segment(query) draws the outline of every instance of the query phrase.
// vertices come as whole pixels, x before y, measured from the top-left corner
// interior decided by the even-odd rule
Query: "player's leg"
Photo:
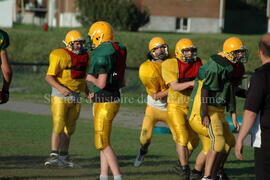
[[[79,116],[80,110],[80,103],[69,103],[68,106],[67,117],[65,121],[65,126],[64,131],[65,132],[61,133],[61,138],[60,155],[59,159],[63,162],[63,166],[65,166],[75,168],[81,168],[80,166],[74,163],[71,159],[69,155],[69,146],[72,134],[75,132],[76,124],[76,122]]]
[[[95,140],[95,144],[97,149],[99,149],[104,156],[101,159],[101,172],[106,172],[109,166],[114,176],[121,176],[120,170],[115,153],[114,152],[110,145],[110,137],[112,126],[112,122],[117,113],[119,109],[120,104],[118,103],[111,102],[109,103],[94,103],[93,112],[94,110],[94,118]],[[107,175],[109,174],[104,174]]]
[[[53,127],[51,139],[51,150],[50,157],[46,160],[44,165],[48,168],[53,167],[58,167],[59,163],[59,153],[61,138],[61,133],[62,133],[64,129],[65,123],[64,121],[66,117],[67,107],[63,98],[52,96],[51,99],[51,108],[53,124]]]
[[[134,166],[137,167],[141,165],[143,163],[144,157],[147,154],[148,150],[148,146],[150,145],[152,136],[153,128],[155,124],[154,119],[154,113],[158,113],[154,111],[157,109],[148,105],[147,106],[145,112],[145,114],[142,125],[140,137],[140,142],[141,146],[134,161]]]
[[[212,146],[208,153],[206,160],[205,171],[204,176],[207,177],[211,177],[213,169],[214,163],[215,163],[218,152],[222,152],[224,150],[225,144],[225,140],[223,130],[223,120],[225,117],[224,110],[223,106],[222,108],[212,107],[214,106],[208,106],[208,110],[211,121],[211,122],[208,129],[209,129],[209,135],[211,139],[212,142]],[[215,178],[217,177],[213,177],[211,178]]]
[[[190,170],[188,161],[189,153],[187,146],[188,142],[188,136],[189,138],[187,125],[188,125],[186,108],[184,108],[176,104],[168,104],[167,109],[168,111],[168,115],[169,119],[168,120],[170,125],[171,131],[173,134],[174,139],[176,144],[176,149],[178,156],[179,160],[173,169],[173,172],[178,174],[179,175],[181,179],[187,179],[189,178]]]

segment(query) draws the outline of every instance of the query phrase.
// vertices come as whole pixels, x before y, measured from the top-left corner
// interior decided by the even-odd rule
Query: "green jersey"
[[[195,82],[194,88],[191,97],[191,107],[193,104],[194,98],[199,90],[200,92],[201,90],[202,89],[198,89],[198,81],[202,82],[201,88],[209,90],[208,91],[208,96],[206,100],[208,105],[219,107],[221,106],[225,106],[227,107],[227,111],[231,111],[230,112],[235,110],[235,100],[233,92],[232,85],[230,80],[232,75],[233,67],[229,61],[226,58],[219,55],[214,55],[209,58],[208,62],[201,67],[199,71],[199,74]]]
[[[104,89],[101,89],[95,85],[93,90],[94,92],[95,93],[99,93],[101,91],[106,94],[118,91],[121,85],[122,81],[121,79],[115,79],[114,77],[115,71],[117,68],[117,53],[114,47],[111,42],[105,42],[101,44],[100,44],[96,49],[92,51],[91,58],[91,62],[88,73],[97,77],[99,73],[100,74],[107,74],[107,78],[106,85]],[[125,46],[120,43],[117,43],[120,49],[125,50],[126,50]]]
[[[9,38],[8,34],[4,31],[0,29],[0,51],[6,49],[9,45]]]

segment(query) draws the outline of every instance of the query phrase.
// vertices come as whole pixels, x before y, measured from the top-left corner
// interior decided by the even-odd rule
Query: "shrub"
[[[102,20],[109,22],[114,28],[114,29],[118,30],[137,31],[139,27],[145,25],[149,20],[149,12],[145,9],[139,9],[136,5],[132,0],[77,0],[76,5],[79,11],[77,18],[83,25],[87,27],[94,22]]]

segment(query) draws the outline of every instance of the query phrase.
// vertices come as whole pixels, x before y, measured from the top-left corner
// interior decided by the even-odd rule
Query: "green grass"
[[[79,179],[95,179],[99,173],[99,158],[98,151],[94,148],[93,135],[93,127],[92,120],[83,119],[79,119],[77,126],[76,132],[73,137],[71,143],[70,152],[75,162],[81,165],[83,169],[57,169],[53,170],[44,168],[43,163],[49,154],[50,146],[51,121],[50,116],[33,115],[24,113],[18,113],[6,111],[0,111],[0,138],[0,179]],[[171,179],[179,179],[179,177],[168,172],[168,170],[175,162],[177,158],[174,144],[170,135],[160,135],[154,134],[149,153],[146,157],[145,162],[142,167],[134,168],[132,164],[139,146],[138,140],[139,136],[139,130],[134,130],[126,128],[122,128],[114,126],[111,139],[113,147],[117,153],[122,173],[125,179],[135,180],[156,179],[164,180]],[[245,160],[241,161],[236,160],[232,152],[226,165],[226,170],[232,179],[239,179],[248,180],[254,177],[253,151],[251,147],[246,147],[244,152]],[[198,147],[190,160],[193,167],[195,156],[199,149]]]
[[[170,47],[170,54],[174,55],[174,48],[177,41],[182,38],[189,38],[193,40],[197,46],[199,55],[205,61],[209,56],[222,50],[222,45],[226,38],[233,36],[236,36],[242,39],[245,43],[249,51],[250,57],[246,67],[248,71],[252,71],[260,65],[257,55],[257,44],[262,35],[250,35],[228,34],[201,34],[193,33],[195,34],[179,33],[164,33],[142,32],[121,32],[117,31],[115,34],[115,40],[121,42],[126,45],[128,52],[127,64],[130,66],[137,67],[145,60],[148,49],[148,44],[151,38],[155,36],[160,36],[164,38]],[[64,40],[66,33],[72,28],[53,28],[44,33],[41,26],[21,25],[15,25],[15,28],[5,29],[9,34],[11,43],[9,50],[10,58],[16,62],[48,62],[49,53],[54,49],[63,46],[62,40]],[[74,28],[81,31],[86,38],[89,27],[84,27],[82,28]]]

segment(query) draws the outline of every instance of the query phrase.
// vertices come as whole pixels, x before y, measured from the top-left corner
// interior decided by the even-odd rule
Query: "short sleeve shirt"
[[[251,79],[250,86],[248,90],[247,96],[245,104],[245,110],[248,110],[258,114],[260,111],[261,118],[262,142],[262,146],[265,146],[270,147],[269,134],[270,136],[270,63],[266,63],[255,71],[255,72]]]

